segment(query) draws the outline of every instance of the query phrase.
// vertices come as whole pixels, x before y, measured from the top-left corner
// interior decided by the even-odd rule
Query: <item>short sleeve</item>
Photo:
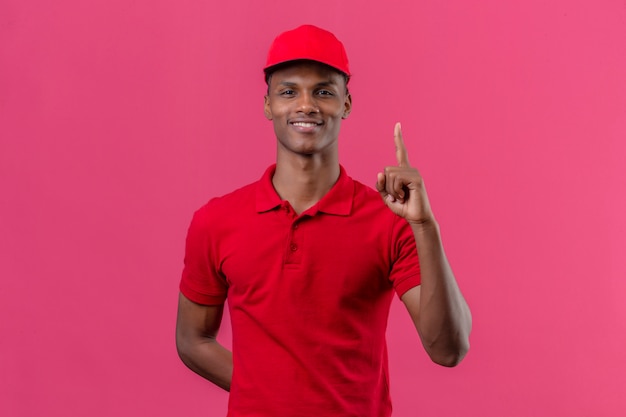
[[[180,290],[184,296],[196,303],[206,305],[219,305],[225,303],[228,287],[227,282],[218,270],[220,264],[215,243],[216,228],[211,225],[216,221],[211,218],[209,203],[194,213],[192,220],[188,229],[185,248],[184,266],[180,283]]]
[[[397,217],[392,228],[391,238],[392,258],[392,263],[390,275],[390,279],[397,294],[400,297],[410,289],[421,284],[421,278],[419,260],[414,236],[411,227],[403,218]]]

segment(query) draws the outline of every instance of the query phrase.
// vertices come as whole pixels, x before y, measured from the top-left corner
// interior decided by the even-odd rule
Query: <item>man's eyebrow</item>
[[[316,84],[317,87],[319,87],[334,86],[338,84],[333,80],[327,80],[329,81],[324,81]]]

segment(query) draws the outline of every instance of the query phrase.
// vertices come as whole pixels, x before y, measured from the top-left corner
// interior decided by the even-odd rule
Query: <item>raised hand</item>
[[[410,166],[407,151],[403,140],[400,123],[396,123],[394,130],[394,139],[398,166],[386,166],[383,172],[378,173],[376,187],[387,206],[396,214],[406,219],[411,224],[423,224],[434,220],[423,180],[418,170]]]

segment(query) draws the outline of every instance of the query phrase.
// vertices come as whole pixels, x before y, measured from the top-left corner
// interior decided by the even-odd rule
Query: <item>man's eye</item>
[[[295,94],[295,91],[293,90],[288,89],[281,91],[280,94],[286,96],[290,96]]]
[[[333,93],[331,91],[327,90],[319,90],[318,93],[320,95],[333,95]]]

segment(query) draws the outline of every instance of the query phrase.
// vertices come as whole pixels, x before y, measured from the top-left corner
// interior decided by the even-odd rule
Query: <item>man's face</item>
[[[351,98],[347,91],[345,78],[342,74],[325,65],[310,61],[302,61],[274,71],[269,81],[268,94],[265,98],[265,116],[273,122],[275,133],[278,140],[279,151],[285,151],[301,155],[311,155],[335,151],[342,118],[347,117],[351,109]]]

